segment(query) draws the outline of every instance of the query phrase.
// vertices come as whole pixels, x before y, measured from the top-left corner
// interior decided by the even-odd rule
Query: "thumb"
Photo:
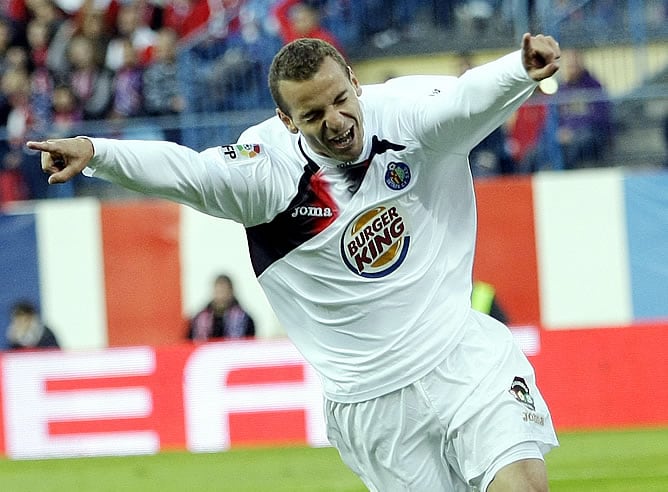
[[[540,81],[544,79],[548,78],[554,75],[559,69],[559,61],[557,60],[547,64],[543,67],[538,68],[534,68],[530,70],[530,77],[536,81]]]
[[[76,176],[79,172],[75,167],[71,166],[67,166],[60,171],[51,174],[48,178],[48,184],[57,184],[64,183]]]

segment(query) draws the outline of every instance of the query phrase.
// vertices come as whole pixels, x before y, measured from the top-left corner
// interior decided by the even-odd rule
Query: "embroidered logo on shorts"
[[[545,424],[545,418],[544,416],[532,411],[523,411],[522,417],[523,421],[533,423],[537,425],[544,426]]]
[[[404,189],[409,184],[411,177],[411,171],[407,164],[400,162],[395,162],[393,161],[388,164],[385,176],[385,184],[391,189],[396,191]]]
[[[520,377],[515,377],[511,386],[510,391],[509,389],[510,394],[514,396],[516,400],[523,404],[531,410],[535,412],[535,404],[533,398],[529,392],[529,388],[524,379]]]

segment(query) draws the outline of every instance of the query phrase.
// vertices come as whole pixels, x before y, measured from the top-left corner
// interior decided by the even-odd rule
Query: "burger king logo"
[[[410,241],[410,237],[404,215],[395,205],[389,207],[379,206],[362,213],[348,224],[341,239],[341,252],[344,263],[354,274],[367,278],[378,278],[390,274],[402,264],[408,252]]]

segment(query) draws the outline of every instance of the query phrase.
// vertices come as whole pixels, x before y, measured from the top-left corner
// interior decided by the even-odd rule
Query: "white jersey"
[[[461,77],[421,76],[398,78],[382,84],[363,87],[361,100],[364,122],[364,149],[359,163],[342,163],[315,154],[298,134],[290,134],[276,117],[246,130],[237,143],[197,152],[171,143],[93,139],[95,154],[88,173],[145,193],[178,201],[208,214],[238,221],[246,227],[252,264],[269,301],[294,344],[321,376],[326,397],[337,402],[363,401],[409,385],[436,367],[462,338],[470,310],[471,275],[476,233],[476,216],[472,179],[467,160],[468,152],[524,102],[536,86],[522,66],[519,51],[470,71]]]

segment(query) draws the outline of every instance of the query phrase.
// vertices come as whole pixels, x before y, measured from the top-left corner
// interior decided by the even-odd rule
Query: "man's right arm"
[[[187,205],[210,215],[228,218],[244,223],[248,221],[246,206],[261,190],[256,189],[257,166],[262,166],[268,158],[265,152],[245,152],[236,145],[223,146],[208,149],[200,153],[188,148],[171,142],[78,137],[40,142],[28,142],[28,147],[42,152],[41,161],[43,170],[50,174],[49,183],[62,183],[81,173],[88,176],[94,176],[146,195],[166,199]]]

